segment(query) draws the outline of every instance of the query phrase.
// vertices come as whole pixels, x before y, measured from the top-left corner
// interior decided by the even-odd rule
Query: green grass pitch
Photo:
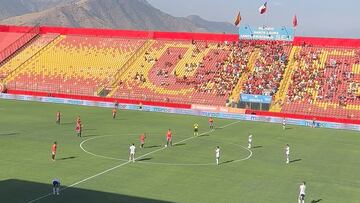
[[[307,184],[306,202],[355,202],[360,202],[360,133],[340,130],[316,129],[294,126],[290,126],[284,131],[281,125],[265,123],[215,119],[216,131],[209,132],[207,118],[191,116],[120,110],[115,121],[111,117],[111,109],[30,102],[0,100],[0,202],[27,202],[40,198],[37,202],[160,202],[229,202],[282,203],[297,202],[299,184],[305,180]],[[59,196],[48,195],[52,189],[51,182],[52,178],[60,178],[63,190]],[[127,163],[129,145],[135,143],[139,159],[134,163]],[[168,128],[172,128],[176,146],[164,148],[166,132]],[[82,119],[84,129],[82,138],[76,137],[74,120],[79,115]],[[291,164],[285,165],[284,146],[288,143],[291,148]],[[216,146],[220,146],[222,153],[220,166],[215,165],[214,151]],[[58,142],[57,161],[51,161],[51,145],[54,141]],[[144,149],[139,149],[139,135],[145,131],[148,135]],[[253,144],[252,155],[247,149],[247,138],[249,133],[253,133]],[[62,125],[55,124],[55,114],[58,109],[63,113]],[[193,137],[193,123],[198,123],[201,136]]]

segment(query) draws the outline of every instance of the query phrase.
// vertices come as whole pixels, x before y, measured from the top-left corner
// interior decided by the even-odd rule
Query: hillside
[[[21,0],[15,0],[11,5],[19,2],[19,7],[13,11],[9,10],[17,15],[0,21],[1,24],[28,25],[33,25],[37,24],[55,26],[80,27],[90,27],[103,28],[124,29],[147,30],[178,31],[197,32],[223,32],[232,33],[236,32],[236,28],[232,24],[223,22],[215,22],[207,21],[197,16],[181,17],[175,17],[163,12],[149,4],[146,0],[73,0],[65,1],[53,0],[49,1],[41,7],[29,8],[28,4]],[[29,0],[38,2],[37,6],[42,0]],[[27,13],[19,16],[18,13]],[[1,1],[10,1],[8,0],[0,0]]]
[[[65,4],[73,1],[75,0],[0,0],[0,20],[5,19],[11,17],[22,15],[29,13],[41,11],[55,6],[65,5]]]

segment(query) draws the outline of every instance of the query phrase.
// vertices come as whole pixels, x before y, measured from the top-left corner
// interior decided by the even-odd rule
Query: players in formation
[[[52,157],[52,161],[55,161],[57,148],[57,142],[55,141],[52,146],[51,148],[51,152],[52,156],[50,157]]]
[[[305,189],[306,191],[305,181],[303,181],[300,186],[299,188],[299,192],[298,203],[304,203],[305,201]]]
[[[248,149],[250,149],[252,145],[253,137],[252,139],[252,134],[250,134],[248,138]]]
[[[219,165],[220,157],[220,148],[218,145],[215,150],[215,153],[216,165]]]
[[[146,137],[146,134],[144,133],[140,135],[140,148],[144,148],[145,141]]]
[[[134,142],[129,148],[129,154],[130,152],[129,159],[130,163],[132,161],[134,164],[135,160],[135,154],[136,148],[134,144]]]
[[[117,114],[117,108],[114,108],[112,111],[112,118],[115,119]]]
[[[82,135],[82,131],[83,125],[82,125],[80,116],[78,116],[76,120],[76,126],[75,130],[77,134],[78,137],[81,137]]]
[[[56,123],[60,125],[61,123],[61,112],[59,111],[57,111],[56,116]]]
[[[299,188],[299,194],[298,203],[304,203],[305,199],[305,191],[306,187],[304,181]],[[76,127],[75,129],[78,137],[82,137],[82,130],[83,124],[82,126],[80,115],[76,119]],[[129,148],[129,162],[135,162],[135,158],[136,148],[133,143]],[[53,188],[53,194],[59,195],[60,182],[59,179],[52,180]],[[166,142],[165,147],[172,146],[172,132],[169,128],[166,134]],[[216,165],[220,165],[220,155],[221,153],[220,146],[215,147],[215,160]],[[289,144],[285,144],[285,154],[286,164],[290,164],[290,148]],[[57,148],[57,142],[55,141],[51,148],[52,160],[55,161],[56,154]],[[145,141],[146,137],[146,133],[140,134],[140,148],[144,148]],[[61,117],[62,115],[60,111],[56,111],[56,124],[61,124]],[[251,149],[253,140],[253,135],[249,133],[248,140],[248,149]],[[214,130],[214,121],[212,117],[208,117],[209,128]],[[196,122],[194,125],[194,136],[199,136],[199,126]],[[117,108],[112,109],[112,118],[115,119],[117,114]],[[284,131],[286,128],[286,121],[284,117],[282,125]]]
[[[168,129],[166,137],[166,143],[165,147],[172,146],[172,133],[171,129]]]
[[[286,164],[289,164],[290,162],[290,148],[289,144],[286,144],[285,148],[285,152]]]
[[[196,122],[194,125],[194,136],[198,136],[199,134],[198,132],[199,128],[198,130],[199,126]]]
[[[53,195],[57,194],[55,195],[57,195],[61,194],[59,193],[60,191],[60,180],[57,178],[56,178],[52,180],[53,190]]]
[[[214,128],[214,121],[212,117],[209,117],[208,121],[209,125],[209,128],[212,129]]]

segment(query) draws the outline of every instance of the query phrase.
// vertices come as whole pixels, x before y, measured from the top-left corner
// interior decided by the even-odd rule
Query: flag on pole
[[[260,14],[264,14],[266,12],[267,8],[267,2],[265,2],[260,8],[259,6],[259,10]]]
[[[239,11],[236,17],[235,22],[234,21],[235,26],[238,26],[239,25],[241,21],[241,16]]]
[[[296,28],[298,24],[297,17],[298,16],[294,15],[293,20],[293,27]]]

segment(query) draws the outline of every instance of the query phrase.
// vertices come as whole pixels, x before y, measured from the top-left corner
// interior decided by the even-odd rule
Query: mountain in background
[[[230,23],[222,22],[217,22],[207,21],[198,16],[179,17],[175,17],[163,12],[149,4],[146,0],[0,0],[0,20],[0,24],[27,25],[45,25],[54,26],[77,27],[85,27],[106,28],[119,29],[142,30],[177,31],[196,32],[216,32],[237,33],[237,28]]]
[[[35,12],[50,8],[56,6],[60,6],[66,4],[66,3],[74,1],[75,0],[0,0],[0,20],[2,20],[10,17],[17,16],[33,12]]]

